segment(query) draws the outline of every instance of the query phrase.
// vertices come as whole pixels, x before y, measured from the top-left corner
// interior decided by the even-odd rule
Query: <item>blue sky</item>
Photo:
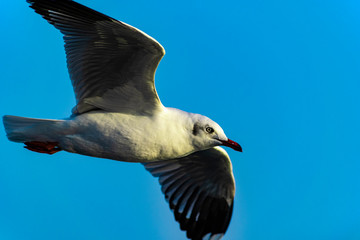
[[[229,137],[242,145],[244,152],[240,153],[227,149],[232,160],[237,189],[233,217],[224,239],[266,240],[353,240],[360,239],[360,159],[359,154],[360,90],[360,2],[353,0],[253,1],[153,1],[81,0],[79,2],[136,27],[151,35],[163,45],[167,53],[160,64],[156,76],[156,87],[164,105],[209,116],[221,125]],[[157,181],[140,165],[93,158],[61,152],[51,156],[35,153],[22,148],[21,144],[9,142],[0,128],[0,240],[53,239],[135,239],[178,240],[185,239],[165,201]],[[0,62],[2,88],[0,89],[1,115],[7,114],[43,118],[63,118],[68,116],[75,102],[66,66],[61,34],[38,15],[33,12],[25,1],[2,1],[0,9],[2,35],[0,39],[2,56]]]

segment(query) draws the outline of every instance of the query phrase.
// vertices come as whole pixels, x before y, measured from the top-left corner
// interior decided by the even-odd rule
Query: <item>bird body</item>
[[[63,150],[74,153],[91,156],[116,160],[132,162],[149,162],[182,157],[211,146],[211,141],[202,142],[203,139],[192,134],[194,124],[201,121],[216,124],[206,117],[199,114],[188,113],[174,108],[165,108],[154,115],[146,115],[138,116],[126,113],[99,111],[93,111],[76,116],[69,119],[60,121],[46,120],[41,119],[41,121],[31,127],[17,128],[13,130],[9,126],[7,129],[9,139],[18,142],[29,142],[33,141],[42,142],[56,142],[58,147]],[[4,123],[11,121],[14,117],[6,115]],[[213,140],[213,146],[219,145],[219,141]],[[226,140],[225,136],[222,132],[219,138]],[[34,124],[39,120],[34,119]]]
[[[179,118],[178,110],[172,109],[164,109],[164,111],[159,112],[155,115],[147,115],[137,116],[130,114],[112,112],[96,111],[80,115],[65,122],[67,128],[73,129],[74,132],[59,139],[59,146],[64,150],[85,155],[124,161],[135,162],[146,162],[177,158],[187,155],[197,150],[192,143],[191,137],[184,128],[186,122],[190,120],[183,115]],[[174,121],[176,117],[178,120]]]
[[[15,142],[24,143],[26,148],[35,152],[53,154],[62,150],[83,155],[129,162],[141,162],[153,176],[158,177],[164,194],[182,230],[186,230],[188,237],[194,240],[211,240],[220,239],[228,227],[232,214],[235,186],[230,159],[226,152],[218,146],[227,146],[242,152],[241,146],[228,138],[218,124],[205,116],[163,106],[157,94],[154,83],[154,75],[157,67],[165,52],[162,46],[153,38],[133,27],[70,0],[27,0],[31,7],[64,35],[65,46],[68,68],[76,99],[76,104],[70,117],[62,120],[38,119],[5,115],[3,121],[8,139]]]

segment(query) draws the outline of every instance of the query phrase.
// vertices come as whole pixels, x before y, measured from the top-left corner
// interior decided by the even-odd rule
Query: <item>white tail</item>
[[[51,141],[52,126],[57,123],[65,120],[61,120],[39,119],[22,117],[6,115],[2,118],[7,136],[10,141],[19,142],[42,141]]]

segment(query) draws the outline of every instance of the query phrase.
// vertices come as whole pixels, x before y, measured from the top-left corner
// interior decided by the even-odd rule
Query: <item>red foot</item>
[[[30,142],[25,142],[25,144],[24,148],[26,148],[32,151],[40,153],[53,154],[57,152],[61,151],[61,148],[59,147],[57,142],[43,142],[34,141]]]

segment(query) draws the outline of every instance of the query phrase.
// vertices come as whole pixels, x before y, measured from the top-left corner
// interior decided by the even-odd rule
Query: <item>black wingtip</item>
[[[81,4],[71,0],[26,0],[27,3],[29,3],[31,8],[36,12],[41,15],[52,24],[54,23],[51,21],[52,17],[49,12],[50,11],[57,13],[69,15],[69,16],[89,21],[104,21],[102,20],[112,21],[116,20],[108,16]]]
[[[180,225],[180,229],[186,232],[187,238],[193,240],[219,240],[225,235],[230,223],[233,211],[235,188],[234,182],[231,171],[231,165],[227,154],[217,148],[213,148],[202,152],[198,152],[183,158],[144,164],[147,170],[159,179],[165,198],[174,214],[175,219]]]

